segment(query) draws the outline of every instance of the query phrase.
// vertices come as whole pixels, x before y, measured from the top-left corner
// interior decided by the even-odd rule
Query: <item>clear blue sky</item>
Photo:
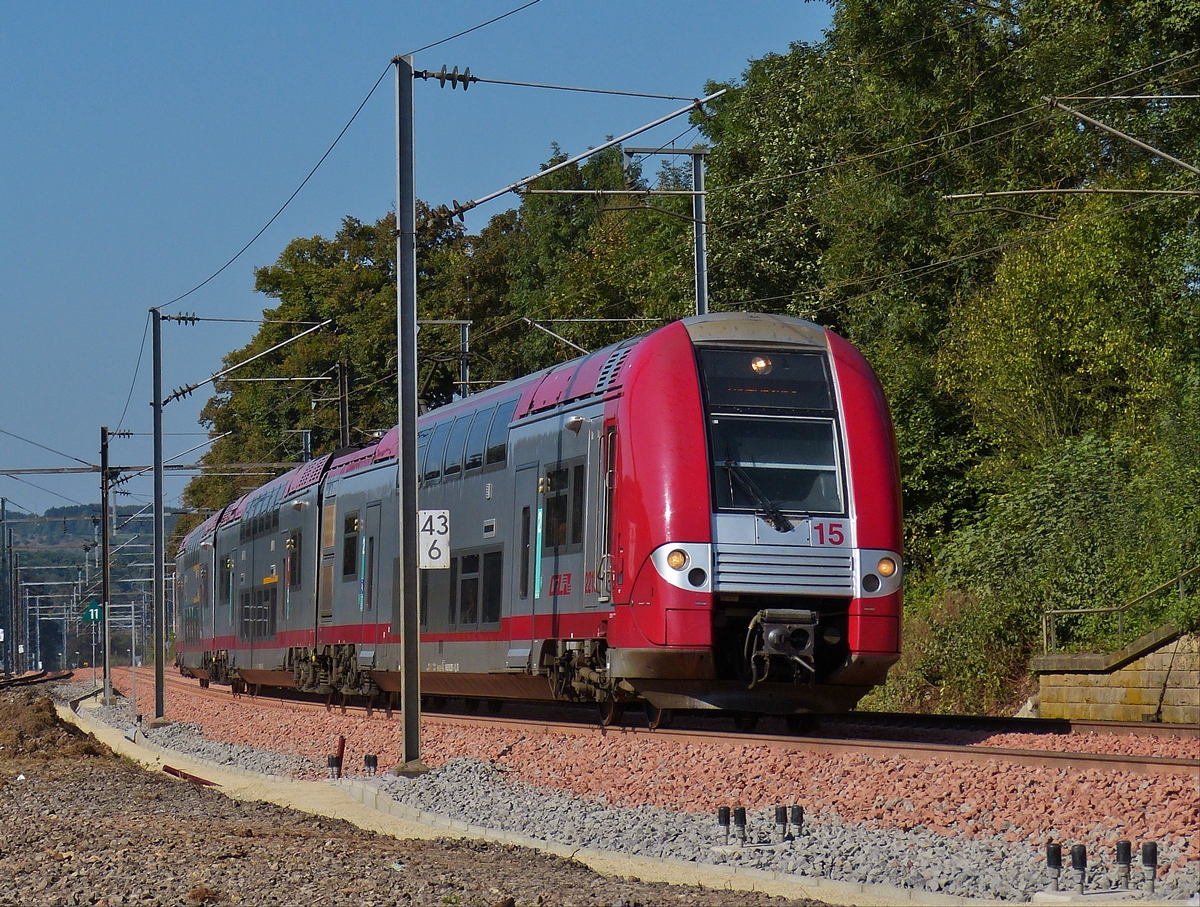
[[[0,18],[0,428],[92,463],[98,462],[99,427],[116,428],[133,384],[123,428],[148,434],[151,428],[149,349],[132,384],[148,308],[165,303],[207,277],[258,231],[314,165],[392,58],[518,7],[521,0],[415,3],[381,3],[4,4]],[[417,68],[468,67],[479,77],[697,96],[707,80],[736,80],[751,59],[820,37],[831,16],[827,5],[796,0],[542,0],[527,10],[417,56]],[[476,198],[536,171],[556,141],[567,153],[576,153],[682,106],[679,102],[580,95],[476,84],[468,93],[417,83],[417,196],[433,204]],[[172,310],[224,318],[257,318],[271,301],[253,293],[253,268],[273,262],[291,237],[334,233],[345,214],[372,221],[395,206],[394,78],[390,73],[333,153],[284,214],[233,267]],[[164,325],[164,385],[167,390],[202,379],[219,368],[221,356],[249,340],[254,324]],[[46,491],[0,476],[0,495],[33,510],[99,499],[97,476],[27,476]],[[168,457],[203,441],[197,416],[208,390],[165,408]],[[72,466],[73,461],[0,434],[0,467]],[[150,438],[113,441],[113,463],[150,463]],[[636,140],[638,144],[666,143],[685,127],[682,119]],[[467,221],[473,230],[514,202],[508,195]],[[152,485],[146,476],[121,503],[149,501]],[[167,475],[167,502],[175,504],[186,479]]]

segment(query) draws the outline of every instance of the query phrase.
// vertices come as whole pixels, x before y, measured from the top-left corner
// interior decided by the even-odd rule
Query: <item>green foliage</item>
[[[292,240],[274,265],[256,270],[256,289],[280,302],[262,313],[266,321],[249,344],[225,357],[224,366],[236,365],[289,339],[313,324],[332,318],[330,329],[318,331],[244,366],[215,384],[216,393],[202,410],[201,420],[218,439],[204,457],[205,464],[270,463],[298,459],[302,446],[301,430],[310,430],[315,454],[339,446],[338,386],[335,377],[338,364],[343,362],[355,378],[350,399],[355,442],[362,442],[370,429],[386,429],[395,423],[395,219],[390,215],[371,225],[348,217],[332,241],[319,236]],[[218,470],[195,477],[184,492],[185,503],[202,510],[215,510],[264,481],[262,473],[236,476]],[[424,241],[424,262],[441,246],[458,241],[458,233],[451,231]],[[244,378],[321,378],[320,382],[246,382]]]
[[[983,519],[958,531],[941,551],[936,573],[919,579],[909,596],[903,668],[876,701],[895,707],[990,711],[1014,704],[1012,691],[1020,689],[1030,656],[1040,650],[1043,612],[1050,610],[1103,609],[1127,605],[1197,564],[1196,538],[1200,532],[1200,457],[1193,432],[1200,429],[1195,395],[1186,402],[1186,411],[1162,441],[1147,445],[1089,435],[1066,440],[1052,449],[1006,493],[995,498]],[[1190,596],[1179,598],[1175,586],[1124,611],[1122,623],[1115,613],[1075,614],[1056,619],[1059,645],[1078,650],[1111,650],[1168,621],[1186,629],[1200,625],[1200,581],[1183,584]]]
[[[1171,239],[1171,210],[1163,208],[1114,213],[1109,203],[1091,204],[1054,231],[1038,237],[1004,257],[992,285],[961,303],[939,364],[946,381],[968,402],[977,429],[987,445],[1006,461],[1038,458],[1045,449],[1086,432],[1134,437],[1150,429],[1172,394],[1181,369],[1194,351],[1196,301],[1175,263],[1159,264],[1160,251]]]

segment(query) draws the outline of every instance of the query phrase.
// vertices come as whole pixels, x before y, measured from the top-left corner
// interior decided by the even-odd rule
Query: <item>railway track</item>
[[[979,744],[990,734],[1007,733],[1065,736],[1093,733],[1164,735],[1196,739],[1198,728],[1150,724],[1079,722],[963,716],[898,715],[873,713],[823,717],[809,733],[788,732],[782,719],[764,719],[761,730],[729,731],[727,716],[715,717],[702,714],[682,716],[678,727],[652,729],[638,723],[599,727],[594,710],[563,704],[505,703],[506,715],[443,710],[424,712],[424,720],[452,725],[483,727],[531,734],[556,733],[577,736],[647,736],[706,746],[763,746],[778,750],[834,755],[854,754],[878,760],[900,757],[915,759],[942,759],[979,764],[1001,762],[1047,769],[1121,771],[1152,776],[1200,773],[1200,759],[1003,747]],[[324,711],[331,707],[324,702],[310,699],[244,694],[239,698],[259,708]],[[231,694],[223,688],[202,689],[190,679],[168,674],[165,685],[189,695],[228,700]],[[966,733],[977,741],[949,742],[903,739],[916,732],[954,737]],[[369,710],[363,705],[331,706],[348,714],[372,714],[386,721],[386,713],[380,709]],[[124,688],[121,675],[114,676],[119,690]],[[138,690],[153,689],[143,681]]]
[[[1200,724],[1181,725],[1156,722],[1089,721],[1061,719],[947,715],[935,715],[857,712],[844,715],[821,716],[818,725],[823,731],[836,732],[856,727],[875,728],[910,728],[995,734],[1006,733],[1041,734],[1104,734],[1150,736],[1173,736],[1185,739],[1200,739]]]
[[[42,670],[43,671],[32,672],[0,680],[0,690],[29,686],[47,682],[61,681],[71,678],[73,671],[63,671],[53,672]]]

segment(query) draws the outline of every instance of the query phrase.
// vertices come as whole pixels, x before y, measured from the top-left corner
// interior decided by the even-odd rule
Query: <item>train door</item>
[[[252,630],[252,601],[258,586],[255,573],[255,543],[253,535],[253,521],[247,521],[244,517],[243,524],[248,523],[246,541],[239,549],[237,566],[238,582],[238,600],[234,609],[235,631],[240,647],[245,650],[245,661],[239,659],[239,667],[254,667],[254,654]]]
[[[515,498],[513,531],[510,536],[515,542],[513,555],[514,559],[508,607],[512,638],[506,665],[512,669],[529,665],[536,672],[536,648],[538,638],[549,635],[548,624],[539,634],[538,619],[540,604],[539,593],[542,514],[539,492],[540,464],[534,461],[516,468],[514,486]]]
[[[337,480],[328,483],[321,505],[320,550],[317,591],[318,606],[316,615],[318,624],[314,629],[314,645],[319,645],[321,636],[320,628],[332,625],[334,617],[334,603],[336,556],[337,520]]]
[[[214,644],[213,648],[232,648],[233,642],[229,639],[237,634],[234,616],[238,592],[237,580],[240,554],[240,547],[232,547],[231,549],[218,555],[220,566],[218,577],[219,584],[218,607],[214,611],[214,624],[213,628]]]
[[[381,537],[381,502],[368,503],[365,513],[364,528],[360,538],[360,598],[362,633],[359,654],[360,667],[369,667],[373,662],[381,618],[379,610],[380,590],[379,561],[379,544]]]
[[[616,481],[617,429],[615,421],[605,422],[600,447],[599,491],[597,512],[598,516],[597,539],[599,555],[596,568],[595,587],[599,602],[604,603],[611,601],[613,585],[613,516]]]
[[[610,559],[611,478],[611,453],[615,445],[615,424],[590,428],[587,457],[585,549],[584,566],[584,608],[594,608],[609,601],[611,587],[607,580]]]

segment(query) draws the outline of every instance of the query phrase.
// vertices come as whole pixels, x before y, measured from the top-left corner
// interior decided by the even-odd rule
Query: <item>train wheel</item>
[[[203,677],[200,681],[200,687],[203,689],[208,689],[210,685],[210,681]]]
[[[758,723],[759,716],[755,713],[742,712],[734,715],[734,725],[737,730],[741,732],[748,733],[753,732]]]
[[[500,713],[503,707],[503,700],[495,699],[487,700],[486,709],[491,714],[496,714]]]
[[[474,698],[465,698],[463,701],[463,707],[464,711],[472,713],[478,711],[479,705],[479,700]]]
[[[665,728],[670,725],[673,715],[671,709],[660,708],[647,701],[644,706],[647,720],[648,728],[653,729]]]
[[[608,727],[616,723],[620,723],[623,711],[623,707],[615,698],[610,696],[598,703],[600,723],[601,727]]]

